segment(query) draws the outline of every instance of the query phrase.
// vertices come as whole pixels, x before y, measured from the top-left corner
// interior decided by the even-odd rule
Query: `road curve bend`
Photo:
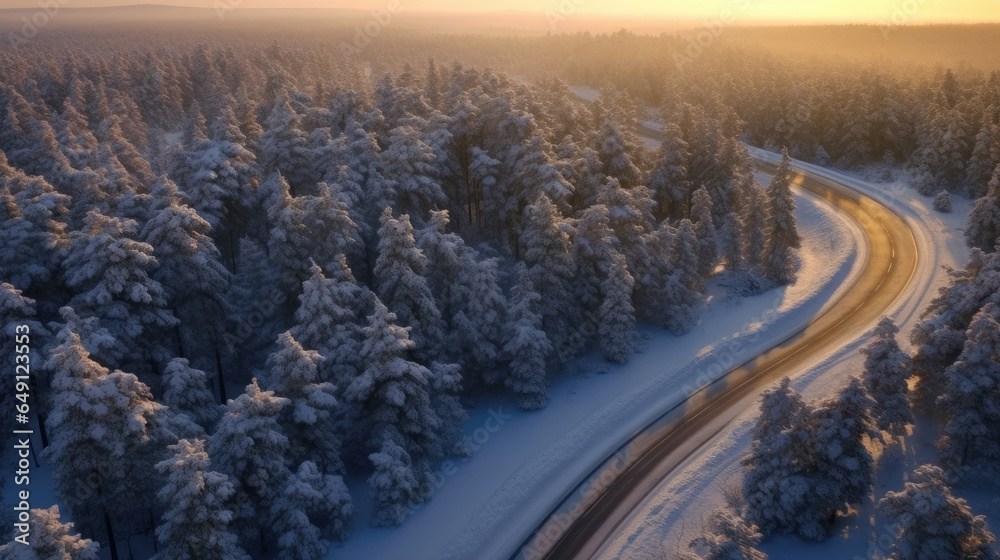
[[[512,558],[520,560],[564,560],[592,558],[632,511],[655,486],[748,406],[752,405],[750,398],[777,379],[795,374],[869,329],[889,308],[905,290],[916,270],[918,254],[914,236],[904,220],[882,204],[847,186],[795,168],[793,179],[795,185],[841,210],[857,223],[866,237],[869,248],[868,257],[853,286],[802,329],[770,349],[735,367],[673,408],[621,447],[567,496],[520,546]],[[757,158],[757,166],[762,172],[773,174],[776,164]],[[659,137],[655,130],[639,130],[644,136]]]

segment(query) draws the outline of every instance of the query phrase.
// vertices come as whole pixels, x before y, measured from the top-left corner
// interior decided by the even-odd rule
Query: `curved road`
[[[755,401],[757,393],[777,379],[800,372],[811,362],[835,350],[872,326],[902,293],[915,272],[918,256],[914,237],[904,221],[890,210],[867,196],[830,180],[795,170],[794,184],[845,212],[860,226],[868,240],[869,256],[855,284],[824,312],[804,328],[771,349],[736,367],[717,381],[680,404],[677,419],[649,433],[643,432],[629,444],[628,460],[616,468],[601,467],[616,473],[612,482],[599,484],[603,491],[587,488],[585,502],[575,505],[569,516],[553,511],[548,520],[522,545],[514,558],[563,560],[592,558],[646,495],[688,457]],[[757,164],[761,172],[773,173],[776,165],[758,159]],[[657,138],[656,130],[642,129],[640,134]]]

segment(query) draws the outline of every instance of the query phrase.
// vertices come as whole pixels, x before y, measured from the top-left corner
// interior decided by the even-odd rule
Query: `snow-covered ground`
[[[739,489],[742,473],[739,460],[749,449],[751,427],[756,415],[756,407],[751,407],[658,487],[622,526],[616,538],[607,543],[599,556],[602,560],[619,559],[625,560],[662,559],[685,548],[691,539],[701,534],[702,522],[712,510],[725,507],[725,491]],[[889,314],[901,327],[899,339],[904,349],[911,350],[908,337],[920,314],[948,278],[941,266],[962,267],[968,256],[961,231],[972,203],[956,195],[953,214],[941,214],[931,208],[932,198],[919,195],[905,184],[877,185],[860,180],[855,174],[837,173],[805,164],[797,165],[846,184],[879,200],[905,218],[915,234],[921,251],[918,269],[908,293],[895,304]],[[874,514],[874,502],[889,490],[900,491],[905,476],[915,467],[935,460],[936,428],[932,422],[920,419],[914,432],[904,443],[887,449],[881,459],[874,495],[863,504],[857,517],[841,523],[835,536],[823,543],[804,542],[790,537],[773,537],[759,547],[773,560],[795,560],[806,557],[816,560],[885,559],[891,549],[893,535],[888,521]],[[860,336],[835,354],[815,364],[793,380],[793,387],[811,399],[826,397],[841,388],[851,375],[858,375],[864,366],[859,351],[866,341],[866,336]],[[1000,505],[996,493],[976,488],[958,487],[954,493],[969,500],[976,514],[986,514],[993,532],[1000,530]]]
[[[570,86],[570,91],[575,95],[589,102],[593,102],[599,95],[599,91],[593,88],[582,86]]]
[[[611,365],[595,354],[582,359],[552,387],[550,404],[540,412],[518,412],[512,400],[496,399],[478,402],[464,430],[479,447],[470,459],[445,463],[439,473],[439,487],[432,501],[419,507],[401,528],[377,529],[365,527],[371,508],[362,479],[352,485],[359,514],[355,534],[340,548],[331,551],[330,558],[480,559],[492,557],[520,543],[560,498],[622,442],[665,410],[685,397],[685,392],[716,358],[718,348],[741,346],[740,357],[747,359],[772,346],[803,327],[854,281],[868,250],[863,235],[851,220],[816,198],[797,195],[797,218],[803,239],[801,272],[796,284],[751,298],[729,297],[721,279],[713,280],[704,316],[698,327],[681,338],[655,328],[642,328],[644,350],[622,366]]]

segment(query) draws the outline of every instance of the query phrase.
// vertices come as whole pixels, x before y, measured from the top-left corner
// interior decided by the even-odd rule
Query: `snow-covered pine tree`
[[[368,317],[368,325],[363,329],[364,341],[361,353],[366,367],[346,388],[344,396],[355,407],[355,417],[362,420],[356,425],[360,436],[367,434],[366,443],[375,471],[369,480],[377,510],[372,522],[376,526],[399,525],[408,515],[406,502],[427,500],[434,480],[429,465],[435,460],[434,451],[441,448],[439,437],[441,421],[432,405],[430,381],[432,374],[427,368],[405,358],[415,345],[408,337],[409,327],[397,326],[395,316],[376,298],[373,314]]]
[[[193,149],[198,142],[207,139],[207,122],[201,110],[200,103],[196,100],[191,103],[187,111],[181,137],[181,145],[186,149]],[[189,179],[198,170],[188,167],[183,167],[187,162],[186,160],[172,162],[172,166],[178,174],[178,177],[183,180]]]
[[[151,127],[156,127],[160,129],[172,129],[178,122],[183,112],[181,105],[182,101],[176,81],[172,80],[165,61],[148,52],[142,65],[142,74],[138,83],[135,98]]]
[[[736,270],[740,269],[743,263],[743,257],[744,231],[742,219],[739,213],[735,212],[730,212],[724,216],[721,226],[718,231],[718,246],[719,254],[725,267],[731,270]]]
[[[71,200],[69,196],[59,193],[41,177],[30,177],[9,165],[4,154],[0,151],[0,237],[7,241],[4,251],[0,251],[0,277],[21,289],[28,290],[50,286],[55,278],[66,253],[68,242],[65,232],[65,220]],[[72,202],[83,205],[84,201],[77,200]]]
[[[49,330],[55,334],[65,327],[78,334],[84,347],[95,361],[102,364],[107,364],[107,367],[118,367],[125,355],[122,345],[107,329],[102,326],[99,317],[80,318],[71,307],[66,306],[58,309],[62,322],[53,321],[48,324]]]
[[[140,188],[148,188],[156,179],[148,163],[133,143],[123,131],[123,118],[113,114],[102,122],[96,127],[95,134],[99,142],[99,146],[107,147],[109,154],[119,163],[128,174],[130,183],[136,185]],[[142,132],[139,141],[144,141],[146,132]]]
[[[950,213],[952,210],[952,203],[950,194],[946,191],[941,191],[935,198],[933,202],[933,208],[938,211],[944,213]]]
[[[746,519],[759,527],[763,535],[792,530],[797,526],[800,514],[812,506],[809,493],[810,481],[796,472],[803,453],[801,447],[804,443],[803,420],[810,412],[810,408],[804,403],[800,395],[790,387],[790,379],[786,377],[777,388],[765,392],[760,407],[761,414],[751,433],[753,438],[750,453],[741,460],[744,470],[742,491],[746,504]]]
[[[733,139],[726,137],[724,132],[720,141],[720,152],[714,162],[716,178],[704,182],[712,199],[712,215],[717,231],[721,226],[726,215],[739,209],[742,203],[742,193],[747,183],[751,181],[755,170],[754,162],[745,146]]]
[[[639,254],[642,248],[642,236],[653,229],[652,202],[650,198],[648,189],[640,185],[626,190],[616,179],[608,177],[602,184],[597,197],[597,204],[607,206],[609,223],[621,245],[622,252],[626,257],[630,265],[634,264],[636,258],[641,258]]]
[[[236,225],[242,218],[238,215],[244,212],[246,203],[250,198],[252,182],[255,178],[255,156],[245,147],[246,137],[239,128],[239,124],[231,107],[227,104],[218,118],[212,125],[210,138],[205,135],[204,123],[200,124],[191,145],[177,156],[183,160],[177,164],[187,171],[182,183],[185,196],[190,204],[211,226],[213,230],[220,231]]]
[[[351,119],[346,123],[344,133],[341,137],[344,143],[343,153],[345,162],[349,169],[351,178],[359,185],[365,185],[378,171],[381,149],[375,134],[365,130],[362,124],[355,119]],[[366,215],[374,214],[375,219],[384,206],[377,206],[373,201],[371,208],[359,209],[364,210]]]
[[[974,316],[989,303],[1000,304],[1000,252],[986,254],[978,249],[972,249],[969,261],[964,269],[950,272],[952,283],[935,298],[924,312],[925,319],[917,325],[911,336],[911,341],[919,347],[912,360],[912,371],[917,380],[912,399],[914,408],[929,414],[937,412],[936,399],[947,391],[948,378],[944,371],[958,359],[966,340],[966,333]]]
[[[879,429],[897,437],[905,435],[907,425],[914,423],[908,399],[908,380],[910,376],[910,356],[900,349],[894,336],[899,330],[891,319],[884,317],[872,333],[873,340],[861,352],[865,355],[864,384],[875,402],[873,412]]]
[[[105,201],[112,214],[122,217],[129,217],[123,212],[122,205],[124,199],[146,189],[150,185],[140,185],[128,172],[107,144],[101,143],[98,147],[93,169],[100,174],[100,187],[106,194]]]
[[[995,556],[990,547],[996,537],[988,530],[985,516],[974,516],[967,502],[953,495],[941,468],[931,465],[923,465],[915,470],[901,492],[889,492],[878,502],[877,509],[880,515],[892,519],[897,519],[901,530],[901,535],[895,543],[893,552],[900,558],[916,560],[962,559],[984,560]]]
[[[51,388],[52,410],[45,422],[50,444],[42,453],[54,465],[53,480],[55,491],[73,511],[74,518],[83,519],[87,511],[112,516],[136,507],[137,503],[151,503],[156,478],[149,476],[164,444],[190,432],[191,423],[179,423],[166,408],[155,401],[150,390],[133,375],[116,370],[112,372],[92,360],[77,334],[65,326],[57,335],[57,346],[51,349],[44,367],[52,373]],[[77,494],[79,480],[89,480],[96,475],[99,482],[95,492],[83,497]]]
[[[573,296],[572,283],[576,272],[571,252],[572,243],[569,234],[560,227],[562,218],[557,208],[547,196],[541,195],[535,203],[525,209],[523,216],[523,230],[520,236],[520,252],[530,272],[535,289],[541,297],[539,309],[543,318],[543,327],[556,350],[556,357],[564,361],[571,359],[587,341],[573,334],[579,332],[580,320],[580,310]]]
[[[73,533],[73,523],[62,523],[58,506],[53,506],[47,509],[32,509],[30,513],[28,547],[20,542],[12,541],[0,547],[0,558],[7,560],[99,560],[99,544]]]
[[[55,132],[47,121],[37,117],[22,96],[11,88],[6,118],[1,119],[5,132],[0,135],[0,149],[5,151],[10,163],[26,174],[43,176],[49,182],[59,185],[74,172],[67,157],[62,153]]]
[[[609,209],[602,204],[596,204],[579,212],[577,218],[573,221],[574,229],[572,237],[572,253],[577,271],[575,282],[576,292],[581,306],[587,309],[594,309],[599,307],[602,301],[601,284],[605,281],[612,256],[621,251],[621,245],[614,231],[610,228]]]
[[[698,242],[698,273],[705,278],[712,276],[718,261],[718,243],[715,226],[712,217],[712,199],[706,188],[702,186],[695,191],[692,197],[690,216]]]
[[[967,332],[964,348],[957,360],[944,372],[947,383],[944,393],[938,397],[938,405],[948,420],[940,446],[943,451],[943,458],[948,466],[958,469],[964,467],[979,466],[994,469],[1000,456],[1000,412],[994,404],[1000,400],[1000,325],[996,322],[1000,314],[1000,307],[991,302],[974,316]]]
[[[435,60],[433,57],[428,60],[428,70],[426,80],[426,93],[428,105],[433,109],[441,109],[442,98],[441,93],[442,84],[441,79],[436,66]]]
[[[250,224],[248,228],[248,235],[254,236],[256,240],[263,245],[267,245],[271,232],[271,228],[278,221],[281,211],[290,205],[292,200],[291,189],[288,182],[280,172],[273,172],[262,183],[254,194],[254,211],[250,219]]]
[[[207,430],[211,430],[222,414],[222,408],[216,402],[210,386],[207,374],[203,371],[191,367],[189,361],[183,358],[173,358],[165,367],[162,374],[163,392],[163,402],[173,411],[187,414],[197,423]]]
[[[373,273],[379,297],[394,314],[400,324],[411,328],[409,335],[419,356],[434,357],[440,352],[445,333],[441,315],[431,291],[423,274],[427,265],[427,258],[417,246],[408,215],[404,214],[397,219],[392,217],[392,210],[388,207],[383,211],[379,233],[378,255]]]
[[[801,247],[794,214],[795,206],[794,198],[791,192],[791,178],[790,159],[786,148],[782,153],[782,159],[767,189],[767,200],[768,216],[766,230],[766,240],[763,252],[763,276],[781,285],[788,284],[794,281],[796,274],[796,264],[795,249]]]
[[[266,176],[279,171],[289,183],[292,196],[296,195],[297,190],[305,187],[308,181],[312,155],[310,149],[308,135],[299,128],[300,117],[292,107],[288,91],[283,89],[274,101],[269,114],[264,123],[264,131],[259,140],[261,169]]]
[[[288,478],[282,490],[270,508],[270,528],[277,536],[280,560],[319,560],[329,549],[328,539],[333,538],[341,539],[346,537],[346,526],[350,523],[354,510],[349,491],[340,476],[325,475],[313,462],[305,461]]]
[[[183,306],[184,301],[198,295],[198,299],[214,301],[218,306],[228,286],[230,274],[220,261],[220,254],[210,236],[211,226],[199,214],[181,201],[176,185],[166,177],[161,177],[154,185],[152,191],[156,213],[145,225],[139,235],[139,239],[153,248],[153,254],[159,266],[152,277],[163,286],[167,299],[175,309]]]
[[[744,192],[744,205],[742,209],[743,238],[743,261],[750,271],[759,275],[763,275],[763,258],[767,235],[768,208],[766,190],[755,181],[749,184]]]
[[[832,166],[832,161],[829,154],[824,147],[821,145],[817,147],[817,148],[812,160],[812,162],[816,165],[824,167],[828,167]]]
[[[613,257],[608,270],[608,274],[602,285],[603,300],[599,312],[599,322],[598,335],[605,358],[616,363],[625,363],[631,356],[634,351],[634,341],[635,313],[632,304],[633,279],[629,272],[624,256],[617,252]]]
[[[471,450],[462,428],[464,423],[469,417],[459,398],[463,388],[463,374],[461,364],[432,362],[428,368],[431,374],[429,382],[431,389],[431,404],[440,421],[438,442],[430,449],[433,456],[442,457],[446,455],[471,457]],[[425,485],[421,490],[428,500],[433,493],[434,489]]]
[[[873,149],[872,142],[872,125],[869,107],[871,100],[862,84],[855,84],[847,95],[844,103],[852,109],[847,111],[843,121],[837,131],[837,142],[833,145],[841,154],[837,162],[838,166],[848,169],[856,168],[870,160]]]
[[[455,287],[452,293],[454,314],[452,318],[452,330],[460,350],[455,352],[458,362],[462,367],[464,379],[477,383],[481,381],[492,383],[497,381],[501,347],[503,342],[502,331],[506,319],[508,304],[501,287],[498,260],[494,258],[477,260],[472,251],[464,252]]]
[[[499,210],[508,234],[515,235],[524,233],[523,224],[528,221],[525,216],[528,207],[537,203],[542,194],[561,212],[568,209],[567,201],[573,192],[573,187],[559,172],[548,153],[548,147],[541,136],[536,132],[525,143],[507,149],[510,155],[501,161],[501,166],[508,171],[502,175],[507,179],[501,185],[501,191],[506,198]]]
[[[433,148],[426,143],[417,129],[411,126],[401,126],[393,129],[390,134],[388,147],[381,155],[380,173],[389,183],[394,197],[384,202],[399,211],[421,216],[436,206],[443,206],[446,200],[435,168],[436,158]]]
[[[701,293],[705,290],[704,280],[699,271],[700,266],[699,251],[699,241],[694,226],[690,220],[684,219],[679,224],[673,242],[672,253],[673,263],[676,269],[681,275],[683,285],[694,292]]]
[[[177,145],[171,147],[164,131],[158,128],[150,128],[146,142],[146,147],[143,153],[143,157],[149,162],[152,173],[158,177],[169,173],[171,159],[177,155]]]
[[[342,199],[338,184],[319,183],[315,188],[316,193],[287,199],[273,212],[269,212],[272,222],[268,243],[269,255],[286,269],[298,274],[304,274],[308,269],[308,259],[311,258],[323,268],[334,266],[334,260],[340,255],[349,253],[358,240],[357,226],[351,218],[347,203]]]
[[[362,365],[360,357],[361,339],[361,327],[358,322],[358,314],[362,308],[362,296],[363,288],[356,283],[345,257],[341,256],[335,263],[328,279],[319,266],[313,265],[310,270],[312,276],[303,282],[299,308],[295,313],[295,324],[289,332],[305,348],[319,352],[325,359],[319,364],[319,379],[343,387],[360,372]]]
[[[650,174],[646,181],[656,205],[654,212],[656,220],[661,221],[666,218],[678,219],[686,215],[687,205],[690,194],[690,185],[687,178],[688,147],[682,138],[680,129],[675,123],[668,123],[664,128],[662,136],[663,140],[656,156],[656,166]]]
[[[667,279],[674,271],[671,259],[674,231],[665,220],[662,225],[641,237],[642,248],[636,260],[633,275],[636,282],[634,289],[634,300],[637,316],[661,325],[666,316],[664,309],[667,303],[664,294]],[[579,221],[576,229],[579,233]]]
[[[629,155],[620,125],[612,119],[607,118],[598,136],[600,158],[603,165],[602,174],[615,179],[626,189],[638,186],[642,183],[642,173],[632,160]]]
[[[267,524],[269,509],[290,474],[285,462],[289,446],[288,438],[282,432],[279,420],[282,409],[290,404],[289,400],[276,396],[272,391],[261,391],[256,379],[252,379],[244,393],[226,404],[226,411],[205,446],[216,468],[230,476],[236,490],[233,505],[236,513],[233,526],[242,539],[255,539]]]
[[[917,164],[915,171],[916,187],[921,194],[929,196],[941,190],[955,190],[966,176],[966,164],[971,154],[972,147],[968,124],[960,111],[933,105],[928,114],[928,122],[913,161]]]
[[[1000,164],[994,171],[993,176],[989,183],[986,195],[978,199],[969,214],[967,227],[965,232],[966,244],[971,247],[975,247],[987,253],[992,253],[1000,242]]]
[[[324,359],[317,351],[305,350],[288,331],[278,336],[276,351],[270,355],[266,363],[267,375],[265,379],[267,389],[290,401],[289,406],[283,408],[281,423],[289,440],[288,458],[291,464],[298,464],[311,459],[324,473],[333,474],[343,472],[343,464],[340,458],[340,442],[334,422],[338,406],[335,387],[332,383],[319,381],[319,366]]]
[[[158,497],[165,510],[160,524],[156,529],[156,536],[161,548],[154,558],[160,560],[249,560],[250,556],[241,548],[238,536],[229,528],[235,519],[235,513],[229,504],[235,490],[227,475],[210,470],[211,463],[202,439],[187,440],[183,439],[168,447],[172,455],[155,466],[167,479],[166,483],[159,492]]]
[[[676,231],[664,222],[659,230],[645,236],[644,248],[636,277],[637,287],[641,288],[636,295],[639,303],[637,309],[645,318],[678,334],[684,334],[697,323],[704,283],[697,271],[697,240],[689,220],[685,219],[680,222],[680,228]]]
[[[579,157],[557,162],[560,172],[574,188],[569,202],[571,207],[585,209],[594,205],[602,187],[606,184],[607,179],[600,171],[602,166],[597,152],[586,146],[579,150]],[[573,143],[563,148],[563,150],[574,150],[570,153],[564,152],[566,158],[573,158],[579,147]],[[567,168],[567,164],[572,165],[572,168]],[[654,213],[656,203],[654,202]]]
[[[60,148],[75,169],[83,169],[94,163],[96,157],[98,141],[91,131],[87,119],[75,106],[70,99],[65,99],[62,113],[53,116],[53,125],[59,141]]]
[[[530,410],[543,408],[548,399],[546,360],[553,349],[545,332],[542,328],[542,318],[538,308],[541,296],[535,291],[531,275],[523,263],[517,263],[518,283],[512,288],[509,299],[508,319],[504,329],[505,346],[504,350],[511,360],[510,370],[504,380],[506,387],[520,396],[519,407]]]
[[[989,182],[996,168],[1000,163],[1000,127],[996,124],[986,121],[982,128],[976,137],[972,154],[968,162],[966,178],[969,188],[967,192],[972,198],[977,198],[986,194],[986,186]]]
[[[858,505],[871,492],[874,481],[874,460],[867,448],[865,438],[880,438],[871,413],[874,403],[858,379],[853,377],[848,385],[834,397],[816,406],[805,419],[805,427],[809,432],[808,441],[809,463],[799,466],[799,472],[809,477],[809,507],[798,514],[793,530],[800,535],[817,541],[825,539],[837,515],[845,514]]]
[[[162,285],[151,277],[157,263],[149,244],[135,240],[137,226],[134,221],[109,217],[92,209],[85,220],[86,230],[72,232],[65,265],[66,284],[75,294],[69,303],[80,315],[101,317],[102,322],[121,343],[133,348],[145,348],[147,352],[158,357],[166,351],[164,344],[155,334],[158,330],[174,326],[177,320],[167,307]]]
[[[448,227],[451,221],[447,210],[431,211],[428,226],[415,232],[416,245],[426,259],[427,264],[423,268],[429,288],[434,295],[437,306],[444,320],[450,323],[458,309],[452,309],[452,304],[456,298],[453,290],[457,288],[457,279],[464,264],[463,260],[472,250],[466,246],[464,240],[457,234],[448,232]]]
[[[374,467],[374,471],[369,480],[370,494],[375,501],[377,509],[371,521],[371,526],[382,527],[400,526],[410,515],[407,504],[412,502],[419,489],[419,484],[413,469],[413,460],[398,441],[404,438],[391,426],[382,426],[373,433],[372,438],[378,446],[377,450],[368,456]]]

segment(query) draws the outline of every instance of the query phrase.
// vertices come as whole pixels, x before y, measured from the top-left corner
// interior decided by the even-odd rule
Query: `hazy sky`
[[[938,21],[1000,21],[1000,3],[996,0],[616,0],[499,0],[480,2],[473,0],[398,0],[404,11],[445,11],[474,12],[511,10],[541,13],[570,9],[580,15],[601,15],[644,16],[715,19],[726,9],[732,10],[735,18],[742,22],[786,20],[798,21],[875,22],[904,18],[906,23],[920,23]],[[242,8],[279,8],[286,7],[309,8],[354,8],[370,10],[384,8],[390,0],[222,0]],[[64,0],[66,6],[85,7],[140,4],[165,4],[210,8],[219,0]],[[14,8],[35,8],[40,0],[0,0],[0,6]]]

